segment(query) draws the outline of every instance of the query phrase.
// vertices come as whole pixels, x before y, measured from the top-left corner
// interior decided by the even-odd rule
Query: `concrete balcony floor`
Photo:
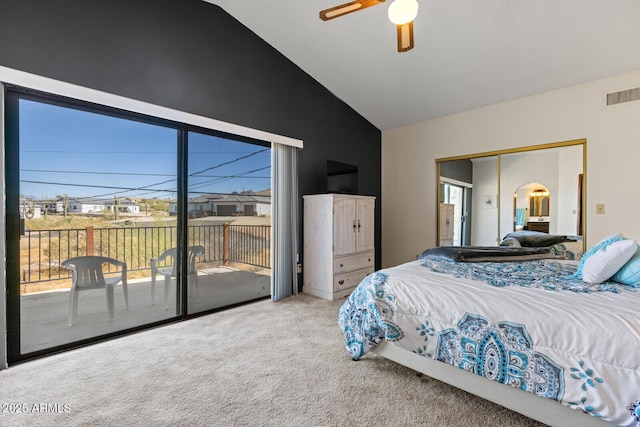
[[[176,281],[172,280],[169,298],[169,309],[164,308],[164,280],[162,276],[156,278],[155,304],[151,304],[151,278],[128,280],[129,310],[125,310],[124,294],[121,283],[115,288],[115,320],[109,320],[105,293],[103,289],[81,291],[79,295],[78,314],[72,326],[68,326],[69,290],[50,291],[21,295],[21,353],[24,354],[151,323],[171,318],[176,316]],[[199,298],[194,295],[188,296],[188,315],[259,298],[270,296],[270,270],[266,270],[266,274],[239,270],[226,267],[217,267],[198,270]]]

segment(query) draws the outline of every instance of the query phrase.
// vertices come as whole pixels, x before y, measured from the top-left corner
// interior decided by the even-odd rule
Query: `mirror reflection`
[[[544,216],[549,216],[549,197],[550,193],[545,187],[535,188],[529,195],[530,212],[532,216],[539,216],[542,222]]]
[[[549,211],[550,191],[542,184],[535,182],[525,184],[518,188],[514,194],[514,208],[513,212],[514,224],[513,231],[529,230],[549,233]]]
[[[438,245],[490,246],[499,245],[505,235],[515,231],[526,230],[568,236],[577,236],[580,241],[585,229],[585,219],[583,202],[584,162],[585,139],[567,142],[520,148],[495,152],[466,155],[437,160],[439,178]]]

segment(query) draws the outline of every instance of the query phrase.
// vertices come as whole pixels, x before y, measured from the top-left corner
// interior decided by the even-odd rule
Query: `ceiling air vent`
[[[640,100],[640,87],[638,88],[630,89],[622,91],[607,94],[606,105],[609,106],[628,102]]]

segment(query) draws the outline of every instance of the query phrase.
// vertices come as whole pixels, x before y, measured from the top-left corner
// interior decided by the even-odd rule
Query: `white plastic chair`
[[[127,267],[126,263],[110,258],[98,256],[82,256],[65,260],[61,264],[62,267],[72,272],[72,284],[70,289],[69,302],[68,325],[72,326],[74,320],[77,315],[78,307],[78,294],[80,290],[95,289],[105,289],[109,316],[109,320],[114,320],[114,289],[117,284],[122,282],[124,294],[126,310],[129,309],[127,281]],[[106,263],[111,264],[121,269],[117,276],[109,277],[105,278],[102,266]]]
[[[155,297],[156,275],[160,275],[164,276],[164,282],[165,286],[164,293],[164,301],[165,309],[168,309],[168,304],[169,292],[171,284],[171,279],[177,277],[177,265],[176,260],[177,252],[177,248],[171,248],[162,253],[159,257],[151,259],[151,295],[152,305],[155,305]],[[196,259],[204,255],[204,246],[188,246],[187,257],[187,276],[189,291],[193,288],[195,291],[196,298],[199,302],[199,290],[197,272],[195,264]]]

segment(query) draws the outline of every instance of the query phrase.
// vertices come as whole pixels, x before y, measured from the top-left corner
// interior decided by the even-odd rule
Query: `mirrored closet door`
[[[585,222],[586,139],[497,151],[464,155],[436,160],[438,177],[438,245],[473,246],[497,246],[504,236],[513,231],[527,230],[578,237],[584,241]],[[454,187],[459,188],[464,197],[455,197]]]

